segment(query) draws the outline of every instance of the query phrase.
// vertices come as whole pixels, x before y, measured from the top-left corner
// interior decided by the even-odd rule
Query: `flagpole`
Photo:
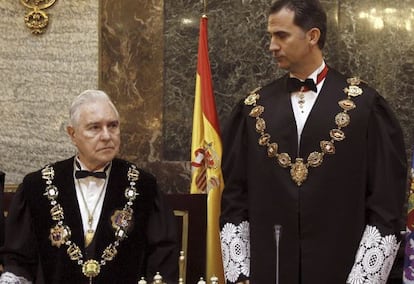
[[[207,16],[207,0],[203,0],[203,8],[204,6],[203,11],[203,16]]]

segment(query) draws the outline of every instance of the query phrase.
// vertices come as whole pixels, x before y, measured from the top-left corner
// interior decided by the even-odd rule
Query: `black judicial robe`
[[[50,202],[45,194],[45,183],[39,171],[25,177],[15,196],[6,221],[6,236],[5,245],[2,249],[5,265],[5,270],[32,280],[36,283],[60,284],[69,283],[89,283],[87,278],[82,274],[82,267],[68,257],[66,244],[60,247],[52,246],[49,239],[50,229],[55,224],[50,215]],[[117,248],[118,253],[112,261],[108,261],[101,269],[100,274],[94,278],[93,283],[117,283],[121,284],[137,283],[142,276],[150,281],[157,271],[170,283],[177,283],[178,277],[178,255],[176,224],[172,212],[164,202],[162,196],[157,187],[155,178],[139,168],[140,176],[136,186],[138,194],[133,206],[134,212],[133,223],[127,238],[123,240]],[[59,190],[58,202],[62,205],[65,215],[65,223],[70,227],[72,234],[71,240],[81,248],[84,259],[92,258],[99,261],[104,249],[115,240],[114,231],[111,224],[111,217],[115,210],[122,210],[126,202],[124,193],[129,184],[127,177],[129,163],[120,159],[113,160],[102,210],[94,240],[89,247],[87,252],[84,248],[84,235],[80,211],[77,200],[73,176],[73,158],[53,164],[55,175],[53,183]]]
[[[274,225],[282,225],[279,247],[279,283],[296,284],[336,284],[345,283],[354,263],[356,253],[366,225],[375,226],[382,235],[395,235],[399,240],[406,184],[406,156],[401,128],[386,102],[375,90],[362,83],[363,94],[353,99],[357,108],[348,112],[351,118],[349,125],[343,128],[346,138],[335,143],[336,153],[332,155],[325,155],[323,162],[319,167],[309,169],[308,179],[299,187],[291,179],[289,169],[280,167],[275,158],[268,158],[267,148],[258,144],[259,134],[255,128],[256,120],[248,115],[252,108],[244,104],[243,100],[235,107],[223,132],[223,171],[225,186],[222,199],[221,228],[221,238],[229,240],[235,232],[243,237],[223,249],[224,262],[230,258],[251,264],[241,266],[238,271],[231,264],[226,272],[238,281],[248,279],[254,284],[275,283],[276,253]],[[329,131],[336,127],[335,115],[341,111],[338,101],[347,98],[343,89],[349,86],[345,77],[333,69],[329,69],[325,82],[304,126],[299,149],[296,123],[292,108],[290,95],[286,89],[287,75],[262,88],[258,103],[266,109],[261,116],[266,122],[266,132],[271,135],[270,141],[279,143],[279,153],[287,152],[293,160],[297,157],[307,158],[312,151],[320,151],[320,140],[330,140]],[[250,243],[245,253],[238,241],[244,238]],[[240,255],[246,255],[244,261]]]

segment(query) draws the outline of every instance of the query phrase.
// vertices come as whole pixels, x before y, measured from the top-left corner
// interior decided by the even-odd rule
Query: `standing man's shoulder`
[[[356,75],[346,76],[347,75],[341,73],[335,69],[330,67],[329,66],[329,70],[327,79],[335,82],[346,87],[352,85],[360,87],[365,92],[370,94],[370,96],[374,95],[378,95],[378,93],[376,89],[368,84],[368,82],[364,81],[360,76]]]
[[[286,93],[287,91],[286,85],[287,83],[288,74],[286,72],[286,74],[268,83],[261,87],[258,88],[254,91],[260,93],[260,95],[265,96],[269,95],[273,96],[276,94],[282,93]]]
[[[380,95],[378,91],[362,78],[361,79],[358,75],[354,76],[347,76],[343,74],[332,68],[330,68],[327,76],[326,85],[326,89],[328,92],[337,91],[343,92],[347,95],[357,104],[360,109],[368,110],[372,110],[378,103],[386,103],[384,98]]]
[[[238,105],[239,107],[243,107],[247,105],[252,105],[255,100],[259,98],[265,98],[269,96],[275,96],[282,94],[286,94],[287,91],[286,86],[286,81],[288,77],[287,73],[285,75],[262,86],[259,86],[254,89],[247,94],[240,100],[239,99]],[[249,110],[250,112],[250,107]]]

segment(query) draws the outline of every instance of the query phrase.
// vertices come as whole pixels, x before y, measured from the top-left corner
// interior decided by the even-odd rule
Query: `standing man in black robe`
[[[164,202],[162,195],[153,176],[129,162],[116,158],[120,145],[120,124],[118,112],[106,93],[96,90],[87,90],[74,99],[70,111],[70,124],[66,129],[77,150],[76,156],[46,166],[42,169],[25,177],[12,202],[6,222],[6,233],[5,244],[2,250],[5,271],[0,278],[0,283],[36,283],[59,284],[70,283],[135,284],[144,276],[148,281],[159,271],[168,283],[178,283],[178,255],[176,224],[172,212]]]
[[[401,238],[400,233],[406,185],[406,156],[401,128],[386,101],[372,88],[357,78],[347,78],[326,64],[322,52],[326,35],[326,14],[318,0],[279,0],[272,4],[268,19],[268,30],[270,37],[270,49],[279,67],[286,70],[287,74],[267,85],[252,92],[235,107],[223,132],[223,171],[225,186],[222,199],[221,236],[225,274],[228,283],[253,283],[323,284],[358,283],[386,284]]]

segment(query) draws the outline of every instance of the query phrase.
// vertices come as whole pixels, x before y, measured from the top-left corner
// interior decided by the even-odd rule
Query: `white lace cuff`
[[[0,275],[0,284],[33,284],[31,283],[33,282],[29,281],[23,277],[19,277],[14,274],[10,272],[6,272]]]
[[[230,223],[226,223],[221,230],[220,235],[222,250],[222,255],[224,268],[225,278],[229,281],[234,283],[238,280],[240,276],[244,275],[245,277],[249,277],[250,271],[250,241],[249,222],[244,221],[237,225]]]
[[[357,252],[353,268],[348,276],[347,283],[354,284],[370,284],[374,283],[379,284],[385,284],[391,269],[400,244],[398,243],[395,235],[390,235],[382,237],[380,233],[376,227],[367,225],[366,227]]]

